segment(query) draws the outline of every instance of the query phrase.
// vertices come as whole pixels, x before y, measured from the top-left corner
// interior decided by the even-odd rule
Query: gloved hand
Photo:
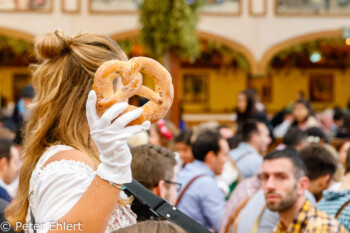
[[[91,91],[89,94],[86,106],[87,117],[90,128],[90,133],[100,153],[101,164],[97,167],[97,175],[103,179],[118,184],[122,184],[131,182],[132,178],[130,165],[131,165],[132,156],[127,143],[128,138],[144,130],[150,129],[150,121],[146,121],[141,125],[136,125],[125,127],[126,125],[140,116],[143,110],[140,108],[129,112],[119,117],[118,117],[128,106],[128,104],[124,102],[115,104],[110,108],[99,118],[96,111],[96,102],[97,98],[95,92]]]

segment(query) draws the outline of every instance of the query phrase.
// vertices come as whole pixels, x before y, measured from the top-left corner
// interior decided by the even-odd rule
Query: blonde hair
[[[55,32],[46,34],[37,38],[34,45],[34,53],[39,63],[31,65],[33,72],[32,82],[36,92],[36,95],[31,110],[31,115],[25,127],[24,138],[24,149],[23,162],[20,174],[20,179],[18,192],[16,198],[6,211],[6,217],[9,223],[14,226],[16,222],[25,223],[26,216],[29,204],[28,200],[29,192],[29,184],[32,173],[40,157],[47,147],[58,144],[65,144],[85,153],[91,158],[95,165],[99,165],[98,152],[88,133],[88,128],[85,105],[89,91],[92,89],[94,73],[101,64],[110,59],[127,60],[125,53],[121,50],[117,43],[108,37],[95,34],[81,33],[71,37],[65,36],[60,30]]]
[[[131,226],[114,231],[111,233],[142,233],[146,232],[159,233],[186,233],[186,231],[182,228],[172,223],[164,221],[144,221]]]

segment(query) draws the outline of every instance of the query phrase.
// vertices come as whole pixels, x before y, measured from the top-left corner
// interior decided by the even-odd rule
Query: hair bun
[[[69,47],[71,43],[71,38],[65,36],[62,31],[58,30],[57,30],[53,33],[48,33],[41,36],[37,38],[34,45],[34,49],[36,56],[39,60],[46,59],[53,59],[66,52]]]

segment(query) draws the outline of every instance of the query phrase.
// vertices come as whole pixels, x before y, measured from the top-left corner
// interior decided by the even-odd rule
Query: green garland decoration
[[[135,38],[130,38],[119,40],[116,41],[123,51],[129,56],[131,52],[134,45],[137,44],[141,44],[142,42],[139,37],[133,37]]]
[[[166,53],[171,50],[183,59],[188,58],[192,59],[198,57],[199,53],[199,45],[196,33],[196,26],[198,21],[198,17],[197,13],[198,9],[202,4],[203,0],[195,0],[190,4],[185,1],[187,0],[144,0],[144,1],[141,7],[140,22],[142,26],[141,35],[143,45],[150,50],[151,54],[158,58],[162,57]]]
[[[247,71],[249,71],[250,68],[248,60],[246,59],[244,55],[239,52],[235,50],[233,50],[224,45],[223,45],[220,43],[212,41],[208,41],[206,48],[206,52],[211,53],[212,53],[215,51],[216,51],[228,60],[236,60],[238,65],[238,68]]]
[[[29,51],[32,51],[32,46],[34,45],[24,40],[14,38],[1,35],[0,36],[0,50],[11,48],[12,50],[15,54],[20,55]]]
[[[0,66],[26,66],[34,59],[30,56],[33,52],[33,44],[27,41],[19,39],[2,35],[0,35]]]
[[[330,38],[325,38],[312,41],[305,42],[288,48],[283,50],[278,53],[272,58],[269,66],[271,67],[273,62],[277,60],[282,60],[289,63],[287,64],[290,66],[295,66],[296,62],[302,58],[309,59],[309,57],[313,52],[318,51],[322,53],[322,49],[326,46],[330,46],[333,48],[338,48],[339,50],[343,50],[348,49],[349,46],[346,45],[345,42],[344,38],[340,37],[328,37]]]
[[[228,47],[220,43],[213,41],[208,41],[203,39],[199,40],[199,44],[206,44],[202,46],[206,47],[200,51],[199,56],[195,60],[191,61],[191,59],[185,59],[181,61],[184,62],[188,61],[194,64],[196,62],[201,59],[202,59],[203,53],[209,54],[218,53],[222,56],[227,63],[232,64],[234,59],[237,63],[238,68],[249,72],[250,67],[249,63],[243,54]],[[129,38],[116,41],[122,49],[127,55],[129,57],[131,57],[133,48],[136,45],[141,45],[142,42],[139,36],[134,38]],[[143,56],[152,56],[146,52]]]

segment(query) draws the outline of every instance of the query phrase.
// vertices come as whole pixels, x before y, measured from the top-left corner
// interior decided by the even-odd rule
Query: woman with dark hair
[[[247,90],[244,90],[238,94],[237,101],[236,114],[237,112],[237,123],[240,124],[244,121],[248,120],[249,119],[255,119],[256,113],[257,115],[257,110],[255,106],[256,102],[255,96],[254,93]]]
[[[175,146],[176,152],[178,152],[180,156],[180,157],[183,161],[183,165],[185,165],[194,161],[194,157],[192,153],[191,142],[191,138],[193,134],[193,131],[190,129],[185,129],[187,130],[182,130],[175,138]]]
[[[309,102],[303,99],[298,99],[300,100],[295,101],[292,114],[294,119],[292,126],[294,126],[298,127],[302,130],[305,130],[311,127],[320,127],[319,123],[315,117],[314,118],[314,113],[312,108]]]
[[[274,141],[274,136],[272,132],[272,127],[270,123],[267,118],[264,108],[263,104],[259,102],[259,97],[257,94],[255,89],[247,89],[242,91],[238,94],[237,101],[236,113],[237,133],[238,131],[239,133],[243,123],[248,120],[256,120],[260,122],[263,122],[268,127],[270,136],[273,141]]]
[[[295,101],[293,105],[292,114],[285,117],[284,121],[280,124],[274,128],[274,136],[278,138],[283,138],[287,132],[290,127],[297,127],[302,130],[305,130],[312,127],[320,127],[320,125],[317,119],[315,118],[313,110],[310,104],[307,100],[303,99],[299,99]]]
[[[243,91],[242,91],[238,94],[237,101],[236,113],[237,115],[237,123],[239,127],[244,121],[251,120],[258,120],[267,123],[267,120],[266,115],[264,111],[259,111],[257,107],[257,97],[255,92],[251,89],[247,89]]]

